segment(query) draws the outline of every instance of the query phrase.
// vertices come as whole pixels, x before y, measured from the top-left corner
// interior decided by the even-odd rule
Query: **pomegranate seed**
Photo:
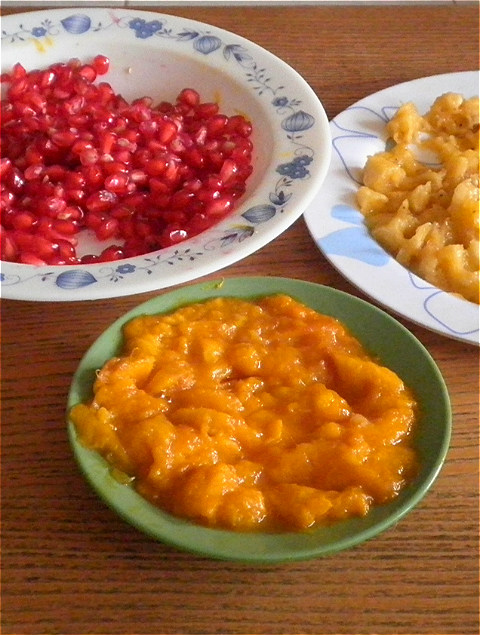
[[[10,170],[11,170],[12,164],[11,160],[7,157],[2,157],[0,163],[0,176],[1,178],[5,178],[5,177]]]
[[[38,164],[34,164],[27,167],[24,172],[24,176],[27,181],[31,181],[32,180],[37,179],[43,175],[45,169],[43,165]]]
[[[124,249],[118,246],[111,246],[104,249],[98,258],[99,261],[103,262],[107,262],[124,259],[125,255]]]
[[[68,147],[72,145],[75,141],[77,136],[74,132],[68,131],[57,131],[59,132],[54,132],[51,136],[53,143],[61,147]]]
[[[106,240],[116,236],[118,234],[119,224],[117,219],[113,218],[108,218],[99,224],[95,231],[96,237],[100,240]]]
[[[126,193],[129,181],[129,175],[122,173],[119,173],[110,175],[106,178],[104,183],[106,189],[112,192],[119,193]]]
[[[106,219],[106,214],[99,212],[91,212],[86,215],[85,220],[85,226],[89,229],[96,230]]]
[[[18,257],[18,250],[16,245],[12,237],[2,228],[1,235],[1,242],[0,240],[1,248],[1,259],[5,261],[16,261]]]
[[[13,228],[18,230],[27,231],[35,226],[38,222],[36,216],[32,213],[28,211],[23,211],[16,214],[12,219],[12,224]]]
[[[88,211],[93,212],[101,212],[108,211],[117,201],[117,197],[114,193],[107,190],[101,190],[89,196],[85,202],[85,205]]]
[[[201,102],[199,93],[191,88],[182,89],[174,103],[163,101],[155,105],[151,97],[142,97],[129,103],[106,82],[94,83],[98,77],[108,72],[111,63],[105,55],[98,55],[89,63],[76,59],[29,72],[19,63],[1,78],[6,85],[6,98],[1,101],[2,131],[2,156],[0,166],[2,219],[1,242],[3,259],[35,265],[86,264],[135,256],[181,242],[211,226],[232,209],[235,201],[246,189],[245,183],[252,171],[251,124],[241,115],[230,117],[220,113],[218,103]],[[107,247],[100,256],[76,256],[77,234],[84,229],[92,229],[102,242],[119,236],[124,242],[123,246]]]
[[[59,237],[67,235],[72,235],[77,233],[80,229],[79,225],[75,221],[66,219],[56,219],[53,224],[53,228]]]
[[[99,262],[99,256],[90,254],[89,254],[82,256],[80,259],[81,264],[95,264],[93,263]]]
[[[232,202],[231,198],[225,197],[220,197],[210,202],[205,208],[206,216],[222,216],[226,214],[230,210],[232,206]]]
[[[200,96],[198,92],[192,89],[186,88],[181,91],[178,97],[178,101],[187,105],[193,107],[197,106],[200,102]]]
[[[96,69],[92,66],[88,65],[84,65],[77,71],[79,75],[80,76],[89,82],[94,82],[97,76],[97,72]]]
[[[74,246],[68,241],[59,239],[57,245],[58,243],[58,255],[55,257],[64,262],[58,264],[68,263],[70,261],[73,263],[76,259],[76,251]],[[52,260],[50,260],[49,264],[53,264]]]
[[[216,116],[219,110],[219,107],[217,103],[202,103],[204,104],[199,104],[197,108],[196,107],[196,112],[199,118],[204,119],[209,119]]]
[[[177,133],[178,129],[176,125],[173,121],[169,120],[163,120],[160,124],[158,128],[158,133],[157,137],[160,142],[164,144],[167,144],[172,141],[175,137]]]
[[[238,172],[238,167],[235,161],[231,159],[226,159],[223,164],[219,174],[220,178],[224,185],[225,185],[232,181],[235,177]]]
[[[50,217],[55,218],[64,211],[67,206],[67,204],[65,200],[56,196],[49,196],[39,201],[38,209],[40,213]]]
[[[46,266],[47,262],[33,253],[29,252],[22,252],[19,257],[19,262],[26,264],[37,266]]]
[[[97,55],[93,61],[93,66],[96,71],[98,75],[103,75],[107,73],[109,69],[110,63],[110,59],[103,55]]]

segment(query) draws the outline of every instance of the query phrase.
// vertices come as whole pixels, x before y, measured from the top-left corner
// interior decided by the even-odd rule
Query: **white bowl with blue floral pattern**
[[[218,101],[223,113],[234,114],[241,110],[253,123],[254,171],[248,182],[247,191],[231,214],[214,227],[175,246],[141,256],[110,263],[62,266],[34,266],[1,261],[1,294],[5,298],[40,301],[75,301],[132,295],[181,284],[227,267],[260,249],[288,228],[305,210],[319,189],[327,173],[331,152],[331,135],[326,115],[320,100],[304,79],[283,61],[259,46],[237,35],[206,24],[173,16],[138,10],[81,7],[14,14],[2,18],[2,72],[6,72],[18,61],[29,70],[77,57],[86,61],[98,54],[109,56],[112,68],[104,79],[128,99],[148,95],[157,100],[173,100],[184,87],[196,88],[204,101]]]

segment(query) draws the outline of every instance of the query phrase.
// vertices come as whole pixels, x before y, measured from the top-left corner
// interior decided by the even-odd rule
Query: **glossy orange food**
[[[338,320],[320,314],[283,294],[250,301],[233,298],[219,298],[183,307],[170,314],[139,316],[125,325],[123,354],[110,360],[97,372],[92,403],[75,405],[70,416],[84,445],[100,452],[115,468],[133,477],[138,492],[166,511],[204,525],[242,531],[298,531],[354,516],[364,516],[372,506],[391,501],[416,473],[417,459],[411,441],[417,406],[413,393],[394,372],[378,364]]]

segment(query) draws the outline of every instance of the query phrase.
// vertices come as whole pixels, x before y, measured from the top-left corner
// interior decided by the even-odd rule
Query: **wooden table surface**
[[[430,633],[464,635],[479,632],[478,605],[478,444],[478,349],[402,321],[430,351],[446,379],[453,405],[453,436],[447,461],[432,490],[411,514],[379,537],[353,549],[327,558],[278,566],[251,566],[214,561],[174,550],[148,538],[122,521],[97,498],[75,466],[66,435],[65,404],[72,375],[86,349],[114,319],[156,293],[125,298],[76,303],[42,303],[2,300],[3,355],[1,463],[2,505],[2,634],[205,634],[209,633],[416,634]],[[427,7],[408,2],[401,6],[332,6],[284,7],[194,6],[160,7],[156,10],[203,21],[235,32],[274,52],[301,73],[319,95],[330,118],[364,96],[397,83],[433,74],[474,69],[478,67],[478,5],[461,2]],[[362,295],[339,275],[316,249],[301,218],[284,234],[252,256],[222,271],[221,276],[261,274],[292,277],[330,285],[356,295]],[[5,15],[19,10],[3,9]]]

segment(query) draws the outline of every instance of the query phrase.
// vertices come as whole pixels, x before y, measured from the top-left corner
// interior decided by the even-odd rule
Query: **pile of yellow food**
[[[358,203],[373,237],[403,265],[422,278],[443,290],[457,294],[472,302],[479,303],[479,97],[467,99],[456,93],[447,93],[436,99],[429,112],[422,117],[412,103],[404,104],[387,126],[388,135],[396,143],[392,149],[369,157],[365,166],[363,177],[364,186],[359,189],[357,196]],[[424,160],[427,152],[432,158],[432,162]]]
[[[326,522],[367,514],[372,505],[391,501],[416,472],[417,457],[411,442],[417,407],[412,393],[394,372],[376,363],[339,321],[318,313],[286,295],[274,295],[255,301],[230,298],[218,298],[178,309],[171,314],[138,316],[124,326],[124,348],[120,357],[109,360],[97,374],[92,403],[75,405],[69,414],[84,445],[100,452],[116,468],[134,477],[138,493],[172,514],[209,526],[237,530],[298,531]]]

